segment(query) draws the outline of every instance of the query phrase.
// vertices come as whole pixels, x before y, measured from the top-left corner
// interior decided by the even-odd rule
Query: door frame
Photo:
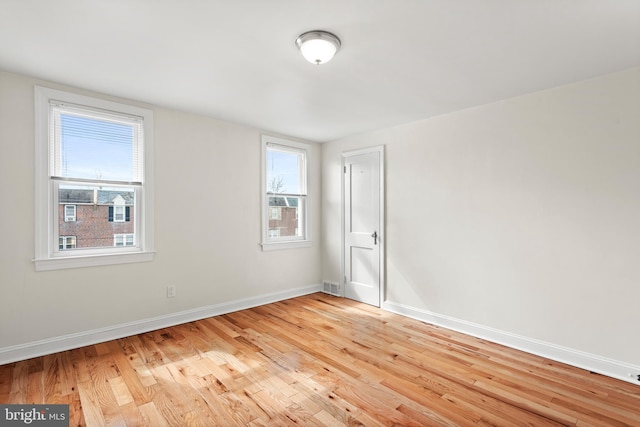
[[[385,221],[385,171],[384,167],[385,163],[385,145],[379,145],[355,150],[345,151],[341,153],[341,259],[341,276],[340,280],[341,284],[341,296],[345,297],[346,288],[347,282],[346,278],[345,253],[345,183],[345,174],[346,160],[348,157],[376,152],[379,153],[379,166],[380,192],[379,205],[380,221],[378,234],[379,236],[379,253],[380,299],[380,308],[384,304],[386,291],[386,272],[385,268],[386,262],[386,244]]]

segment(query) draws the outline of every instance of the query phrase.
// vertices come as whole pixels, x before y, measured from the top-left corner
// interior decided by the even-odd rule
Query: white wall
[[[155,237],[157,253],[154,262],[45,272],[35,272],[32,260],[34,256],[34,84],[68,90],[64,87],[18,75],[0,72],[0,198],[2,205],[0,216],[0,302],[0,350],[85,332],[225,303],[250,300],[267,295],[283,295],[320,283],[320,204],[317,199],[312,202],[313,234],[316,238],[312,247],[292,250],[262,252],[260,248],[260,170],[261,136],[259,130],[200,116],[144,105],[154,111],[155,161]],[[320,146],[314,143],[309,166],[311,176],[320,176]],[[166,285],[177,285],[177,298],[166,299]],[[312,194],[320,195],[320,181],[310,180]]]
[[[260,251],[260,130],[151,106],[155,115],[155,169],[156,259],[148,263],[35,273],[32,260],[34,253],[34,122],[33,85],[64,87],[0,71],[0,213],[0,351],[28,347],[37,343],[212,306],[257,301],[264,295],[282,295],[324,280],[340,281],[340,157],[341,151],[384,144],[386,148],[387,288],[385,304],[449,318],[640,367],[640,342],[635,337],[640,318],[640,119],[640,68],[601,78],[316,146],[310,174],[323,180],[309,180],[316,199],[313,205],[313,236],[323,236],[310,248],[268,252]],[[177,298],[166,299],[166,285],[177,284]]]
[[[340,280],[340,156],[342,151],[384,144],[386,148],[386,246],[387,250],[386,305],[430,317],[454,320],[524,338],[640,367],[640,341],[636,337],[640,314],[640,68],[413,123],[334,141],[323,146],[323,279]]]

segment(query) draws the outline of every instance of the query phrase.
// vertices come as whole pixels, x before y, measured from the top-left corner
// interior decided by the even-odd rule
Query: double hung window
[[[42,270],[151,260],[152,255],[151,212],[151,149],[152,111],[141,108],[36,86],[36,270]]]
[[[307,164],[309,148],[308,144],[263,136],[263,198],[262,203],[263,233],[262,244],[263,250],[286,248],[309,245],[309,196],[307,190]]]
[[[76,221],[76,206],[74,205],[64,205],[64,221],[69,222]]]

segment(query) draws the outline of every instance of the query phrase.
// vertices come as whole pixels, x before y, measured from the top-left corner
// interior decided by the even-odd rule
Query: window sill
[[[312,241],[308,240],[301,240],[297,241],[277,242],[265,243],[261,243],[262,251],[266,251],[281,250],[299,248],[308,247],[312,247]]]
[[[112,265],[152,261],[154,256],[155,252],[136,252],[134,253],[126,253],[99,255],[76,256],[55,258],[37,259],[33,260],[34,262],[36,271],[46,271],[77,268]]]

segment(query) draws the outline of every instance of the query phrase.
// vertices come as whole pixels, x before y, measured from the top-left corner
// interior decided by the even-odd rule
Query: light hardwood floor
[[[419,425],[640,426],[640,386],[619,381],[397,315],[359,303],[319,293],[82,348],[0,366],[0,403],[70,403],[71,425],[155,426],[343,426]]]

